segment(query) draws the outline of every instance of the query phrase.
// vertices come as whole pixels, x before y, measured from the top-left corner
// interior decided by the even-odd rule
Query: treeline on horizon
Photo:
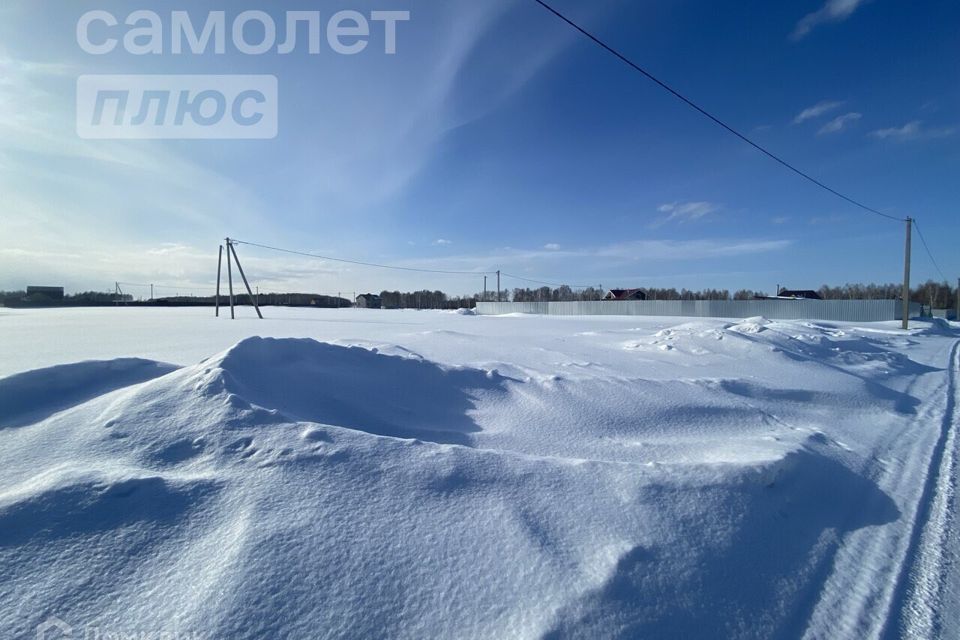
[[[65,295],[62,300],[55,300],[43,294],[27,295],[25,290],[13,291],[0,291],[0,306],[12,307],[109,306],[115,305],[146,306],[211,306],[215,304],[215,296],[186,296],[162,297],[151,300],[134,300],[133,295],[91,291]],[[385,308],[434,309],[472,308],[485,297],[480,293],[464,296],[451,296],[439,290],[423,290],[414,292],[380,291],[381,305]],[[607,291],[597,288],[574,289],[565,285],[560,287],[518,288],[501,291],[501,300],[519,302],[544,301],[596,301],[602,299]],[[744,289],[731,292],[725,289],[698,289],[642,288],[649,300],[748,300],[760,296],[772,295],[767,292]],[[849,300],[900,299],[901,284],[871,284],[851,283],[840,286],[823,285],[816,290],[824,300]],[[261,306],[285,306],[327,308],[344,308],[353,306],[353,301],[343,297],[306,293],[263,293],[257,298]],[[929,280],[912,288],[910,300],[936,309],[956,307],[956,291],[946,283]],[[238,294],[234,299],[237,305],[251,305],[248,294]],[[485,300],[497,301],[497,291],[488,291]],[[221,306],[229,303],[227,295],[220,295]]]
[[[741,289],[734,292],[724,289],[711,289],[695,290],[651,287],[640,289],[646,293],[648,300],[747,300],[776,294],[758,290]],[[816,291],[825,300],[870,300],[897,299],[901,298],[902,284],[877,284],[849,283],[841,286],[822,285]],[[510,295],[512,301],[521,302],[548,301],[593,301],[602,299],[606,291],[591,287],[584,289],[574,290],[567,286],[553,288],[545,286],[537,289],[515,288]],[[910,300],[934,308],[953,308],[956,304],[956,290],[946,283],[929,280],[911,288]]]
[[[90,291],[64,295],[63,299],[54,299],[42,293],[27,294],[24,290],[16,291],[0,291],[0,305],[10,307],[53,307],[126,305],[131,306],[215,306],[217,296],[174,296],[156,297],[152,299],[136,299],[130,294]],[[302,293],[261,293],[258,298],[258,304],[265,306],[309,306],[327,308],[350,307],[352,302],[345,298],[320,294]],[[238,305],[251,305],[250,296],[244,293],[234,295],[234,302]],[[225,306],[229,304],[229,297],[225,294],[220,294],[220,304]]]

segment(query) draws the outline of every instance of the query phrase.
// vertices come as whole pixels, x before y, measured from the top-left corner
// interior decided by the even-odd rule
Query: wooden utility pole
[[[497,301],[500,302],[501,300],[501,293],[500,274],[501,274],[500,270],[497,270],[496,275],[497,273]]]
[[[235,319],[234,298],[232,282],[232,268],[231,264],[230,239],[226,237],[228,274],[228,285],[229,301],[231,313],[231,319]]]
[[[487,292],[487,277],[488,276],[484,275],[483,294],[482,301],[486,302]]]
[[[902,294],[902,329],[906,330],[909,326],[910,292],[911,243],[912,226],[913,222],[912,217],[906,217],[906,227],[905,252],[904,273],[904,278]]]
[[[257,314],[260,319],[263,319],[258,303],[254,296],[253,292],[246,278],[233,243],[228,241],[228,265],[229,263],[229,253],[232,253],[235,261],[251,302],[255,308]]]
[[[219,317],[220,299],[220,294],[221,274],[223,254],[223,245],[219,245],[217,276],[216,287],[215,310],[215,317]]]

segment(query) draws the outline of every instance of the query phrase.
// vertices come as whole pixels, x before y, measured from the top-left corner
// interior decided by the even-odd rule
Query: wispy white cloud
[[[157,294],[171,295],[177,288],[183,293],[212,294],[215,286],[216,246],[206,249],[188,245],[126,245],[109,250],[98,247],[65,246],[48,248],[0,248],[0,264],[5,264],[1,288],[18,289],[38,282],[48,282],[65,286],[70,290],[108,290],[115,281],[129,283],[122,288],[136,297],[147,297],[151,283],[157,286]],[[293,257],[247,254],[241,253],[245,272],[252,285],[274,291],[306,290],[327,293],[352,272],[350,266],[328,261]],[[318,286],[325,291],[317,291]]]
[[[806,15],[797,23],[791,35],[791,40],[798,41],[804,38],[815,28],[823,24],[842,22],[848,18],[861,6],[869,0],[827,0],[823,7],[816,11]]]
[[[818,135],[821,135],[840,132],[848,126],[853,124],[862,118],[862,114],[857,112],[851,112],[839,116],[829,121],[818,131]]]
[[[476,271],[478,275],[432,276],[426,281],[424,274],[410,274],[316,259],[285,256],[241,247],[241,257],[249,282],[263,291],[300,291],[331,294],[343,289],[414,289],[426,286],[467,293],[479,291],[483,273],[497,269],[565,279],[567,269],[583,273],[583,264],[588,264],[594,273],[620,273],[627,269],[667,263],[696,263],[704,260],[734,258],[783,251],[792,245],[789,239],[745,239],[644,240],[570,249],[516,249],[506,248],[439,258],[398,259],[382,258],[383,263],[403,267]],[[114,281],[182,287],[182,293],[211,293],[215,283],[216,247],[162,244],[150,245],[124,245],[112,250],[64,244],[58,246],[27,249],[0,247],[0,261],[5,267],[0,278],[0,289],[14,289],[37,283],[64,285],[70,290],[111,290]],[[125,291],[139,297],[148,296],[149,286],[125,286]],[[316,249],[328,255],[336,250]],[[157,293],[171,294],[166,289]]]
[[[442,238],[437,238],[432,244],[436,246],[444,246],[453,244],[451,240],[446,239]]]
[[[921,120],[915,120],[898,127],[893,127],[876,130],[870,133],[871,136],[878,139],[889,139],[899,141],[908,141],[922,139],[932,139],[948,137],[957,133],[959,129],[955,127],[926,128]]]
[[[783,239],[772,240],[757,239],[727,240],[687,240],[683,241],[651,240],[612,245],[598,251],[596,255],[604,257],[615,257],[637,261],[641,259],[646,260],[693,260],[723,257],[735,257],[783,250],[791,245],[791,241]]]
[[[786,223],[790,220],[790,216],[778,216],[771,218],[771,223],[778,225],[781,225]]]
[[[801,111],[793,120],[793,124],[799,124],[811,119],[819,117],[836,109],[844,105],[845,101],[830,101],[829,100],[820,102]]]
[[[567,265],[576,260],[585,260],[594,268],[614,267],[618,264],[653,261],[691,261],[722,257],[734,257],[783,250],[793,243],[788,239],[759,239],[743,238],[730,240],[713,239],[675,240],[642,240],[576,248],[562,248],[558,250],[503,248],[481,253],[456,255],[438,258],[411,259],[392,263],[398,266],[419,268],[487,271],[499,268],[547,268],[551,265]]]
[[[189,250],[189,246],[179,243],[162,243],[161,246],[147,250],[150,255],[163,256],[185,252]]]
[[[511,17],[517,5],[509,0],[489,0],[485,2],[454,2],[431,5],[436,22],[430,28],[411,22],[406,48],[402,51],[404,66],[374,58],[357,62],[365,71],[359,74],[355,65],[331,64],[322,69],[328,86],[350,85],[354,100],[324,103],[325,117],[313,124],[310,135],[326,152],[316,155],[313,144],[308,152],[314,169],[307,187],[309,200],[334,200],[352,207],[371,207],[401,193],[434,157],[446,135],[493,112],[519,92],[576,38],[569,30],[557,30],[548,22],[536,26],[523,38],[503,38],[504,32],[516,26]],[[490,35],[496,33],[503,37],[494,54],[477,55],[490,47]],[[488,63],[496,55],[503,64]],[[363,126],[343,126],[352,122],[364,122]]]
[[[0,167],[0,191],[4,206],[0,216],[0,269],[4,286],[24,286],[23,280],[48,274],[53,279],[91,286],[105,278],[109,281],[134,277],[152,260],[174,269],[172,273],[162,272],[166,279],[174,278],[186,245],[160,242],[210,238],[213,244],[224,229],[226,220],[231,217],[239,228],[258,225],[260,203],[247,187],[202,165],[173,146],[154,141],[90,141],[80,139],[75,132],[73,97],[76,74],[82,71],[69,64],[37,63],[0,50]],[[123,252],[122,247],[141,245],[149,236],[158,242],[139,253]],[[122,257],[132,262],[124,267],[118,259]]]
[[[921,121],[916,120],[907,123],[900,127],[892,127],[873,131],[870,135],[875,138],[884,139],[888,138],[905,139],[915,138],[920,133],[922,125]]]
[[[561,245],[560,245],[556,243],[549,243],[545,245],[544,244],[544,249],[548,250],[549,251],[558,251],[561,249]]]
[[[663,204],[658,207],[658,211],[669,215],[655,224],[660,225],[673,221],[685,222],[698,220],[720,209],[716,204],[704,201],[696,201],[683,203],[677,202]]]
[[[435,156],[444,137],[468,122],[486,116],[516,95],[576,37],[546,21],[524,38],[508,38],[494,46],[491,37],[516,24],[511,15],[518,7],[509,0],[473,3],[466,0],[432,6],[430,20],[411,21],[400,43],[402,56],[319,57],[312,62],[325,83],[292,83],[283,106],[283,127],[298,133],[283,149],[263,144],[267,159],[244,151],[252,145],[123,140],[82,140],[75,134],[75,86],[77,74],[110,71],[109,61],[67,52],[64,64],[31,61],[31,50],[6,37],[18,22],[0,19],[0,199],[0,248],[36,249],[52,245],[66,230],[76,244],[109,254],[111,246],[140,245],[149,237],[158,243],[149,249],[166,258],[182,256],[182,250],[158,244],[163,241],[214,245],[225,233],[281,239],[307,227],[317,212],[345,212],[329,218],[334,227],[356,211],[376,220],[383,202],[397,196]],[[0,253],[0,280],[13,284],[21,278],[8,278],[23,257]],[[247,179],[250,166],[275,167],[280,160],[286,169],[281,179],[258,170],[255,179]],[[351,85],[352,100],[334,99],[325,87]],[[32,3],[0,3],[0,14],[15,4],[23,13],[43,11]],[[78,276],[101,277],[81,261],[74,265]],[[489,49],[519,64],[504,65],[485,54]],[[282,202],[273,194],[279,181],[285,182]],[[324,118],[315,118],[316,105],[322,105]],[[362,249],[351,253],[364,259]]]

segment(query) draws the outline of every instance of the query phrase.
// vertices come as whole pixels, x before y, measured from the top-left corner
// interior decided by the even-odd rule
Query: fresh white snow
[[[190,633],[203,638],[656,638],[857,638],[944,633],[942,599],[956,599],[941,547],[950,541],[953,511],[956,332],[945,323],[919,323],[906,333],[892,323],[860,324],[792,321],[611,317],[482,316],[424,311],[265,309],[268,320],[212,318],[212,309],[0,310],[0,636],[26,638],[53,615],[77,630],[95,628],[104,633]]]

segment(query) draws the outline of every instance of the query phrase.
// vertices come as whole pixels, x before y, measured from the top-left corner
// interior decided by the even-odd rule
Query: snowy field
[[[145,638],[800,638],[957,637],[958,579],[949,569],[957,553],[954,431],[958,333],[945,324],[918,323],[906,333],[894,323],[859,324],[610,317],[486,317],[415,311],[264,309],[268,319],[215,320],[210,309],[0,310],[0,638],[35,638],[37,626],[53,616],[80,632],[139,633]]]

